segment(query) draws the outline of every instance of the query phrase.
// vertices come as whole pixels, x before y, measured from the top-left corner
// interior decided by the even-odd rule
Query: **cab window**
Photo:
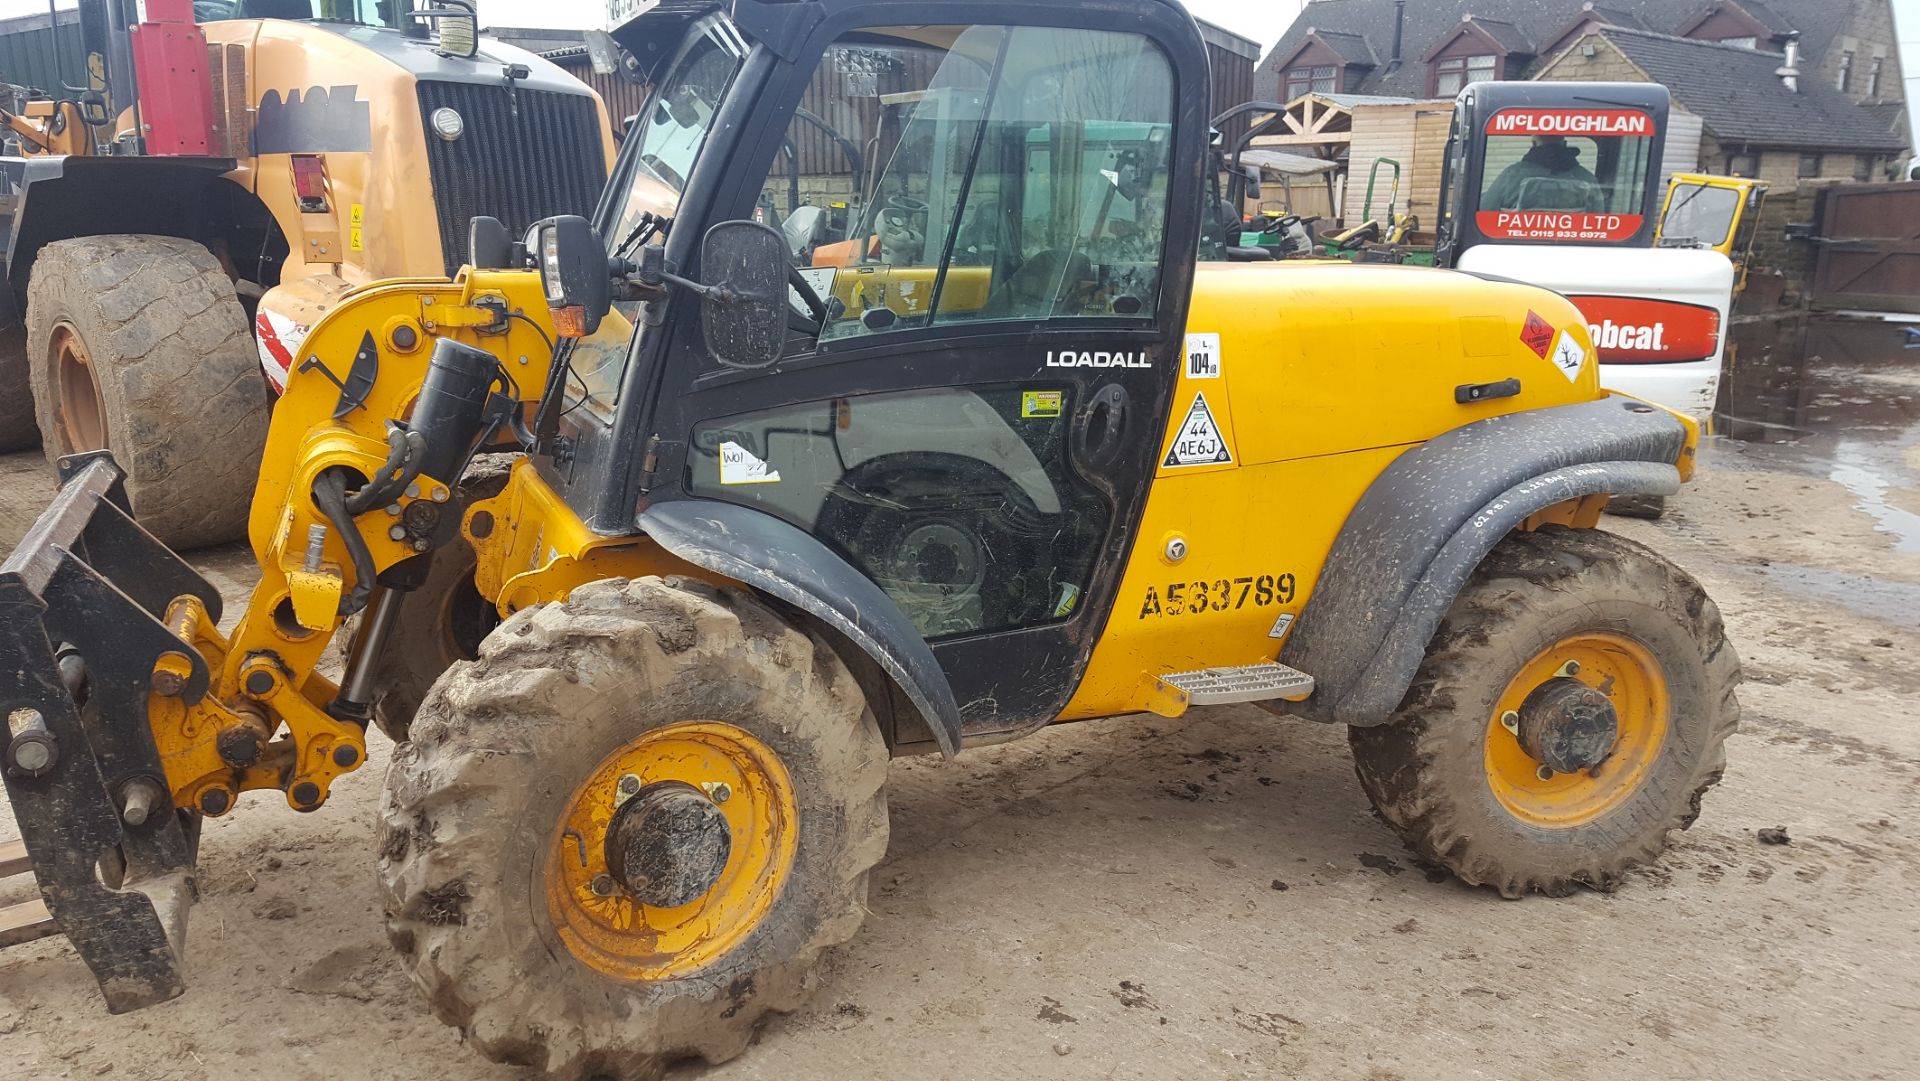
[[[863,31],[830,47],[820,63],[767,173],[755,215],[784,234],[792,260],[829,310],[822,324],[795,295],[795,346],[939,325],[1006,321],[1103,319],[1145,324],[1155,315],[1168,197],[1167,172],[1173,93],[1169,62],[1140,35],[1096,30],[972,25]]]
[[[1689,184],[1675,186],[1661,228],[1662,243],[1670,245],[1690,244],[1708,248],[1721,246],[1728,241],[1743,196],[1740,190],[1708,185]]]
[[[1483,187],[1478,205],[1481,210],[1562,211],[1626,214],[1642,213],[1649,162],[1656,149],[1651,136],[1487,135]]]

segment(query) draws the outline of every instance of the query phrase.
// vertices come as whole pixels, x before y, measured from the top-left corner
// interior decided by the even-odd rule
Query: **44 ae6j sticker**
[[[1239,610],[1250,606],[1259,608],[1293,603],[1297,590],[1297,580],[1292,572],[1276,575],[1243,576],[1149,586],[1141,604],[1138,618],[1188,615]]]
[[[1232,455],[1209,408],[1203,393],[1197,393],[1162,463],[1163,467],[1227,464],[1233,461]]]

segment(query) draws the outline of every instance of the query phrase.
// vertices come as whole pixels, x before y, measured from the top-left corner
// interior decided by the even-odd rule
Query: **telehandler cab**
[[[471,265],[452,281],[409,279],[355,289],[312,328],[273,419],[249,529],[262,577],[229,632],[216,589],[129,519],[115,462],[101,453],[68,458],[61,492],[0,571],[0,706],[8,720],[5,783],[49,917],[91,967],[115,1013],[176,996],[199,822],[262,790],[310,812],[367,756],[369,724],[397,740],[379,812],[378,862],[391,941],[436,1011],[486,1054],[558,1076],[651,1076],[670,1058],[738,1054],[763,1016],[800,1003],[819,952],[856,933],[870,871],[886,852],[888,756],[979,747],[1064,721],[1237,702],[1349,727],[1362,787],[1419,854],[1509,896],[1611,887],[1694,819],[1736,721],[1737,662],[1714,604],[1691,577],[1645,548],[1593,528],[1611,495],[1672,493],[1693,465],[1691,421],[1600,389],[1585,323],[1565,298],[1523,284],[1403,266],[1200,261],[1207,171],[1207,59],[1197,27],[1173,0],[736,0],[730,5],[666,0],[616,32],[657,88],[596,217],[544,219],[517,246],[489,219],[473,223]],[[351,638],[338,683],[317,671],[335,638]],[[806,254],[851,239],[838,266]],[[869,148],[859,185],[844,144]]]

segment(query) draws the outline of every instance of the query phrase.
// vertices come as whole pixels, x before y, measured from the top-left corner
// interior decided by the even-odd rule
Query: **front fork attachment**
[[[121,483],[122,475],[107,453],[72,456],[59,463],[63,487],[17,548],[0,566],[0,711],[6,719],[3,779],[22,840],[0,848],[0,871],[33,870],[46,916],[34,921],[33,901],[0,914],[0,946],[57,930],[68,938],[97,978],[111,1013],[125,1012],[175,997],[184,990],[181,960],[188,908],[197,897],[195,870],[199,820],[174,808],[148,719],[149,693],[164,689],[192,703],[206,694],[210,676],[206,663],[167,629],[161,618],[176,596],[194,596],[216,620],[222,603],[213,586],[132,520]]]

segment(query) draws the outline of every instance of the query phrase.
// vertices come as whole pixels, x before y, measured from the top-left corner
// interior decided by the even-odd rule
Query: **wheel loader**
[[[1612,888],[1695,818],[1737,719],[1738,662],[1715,605],[1691,576],[1648,549],[1594,527],[1610,497],[1670,493],[1692,472],[1698,431],[1687,418],[1599,388],[1592,339],[1573,304],[1546,289],[1452,271],[1350,263],[1229,263],[1203,241],[1208,173],[1207,58],[1197,26],[1173,0],[666,2],[616,32],[656,88],[593,218],[554,216],[520,236],[477,218],[462,273],[353,289],[312,327],[273,417],[248,529],[261,578],[230,622],[212,585],[129,518],[119,464],[105,452],[66,457],[59,495],[0,569],[0,707],[8,718],[5,783],[44,908],[4,920],[66,935],[116,1013],[178,996],[199,825],[257,793],[315,813],[380,732],[393,739],[374,851],[390,940],[434,1010],[482,1053],[557,1077],[652,1077],[671,1059],[737,1055],[765,1016],[800,1004],[822,951],[855,939],[872,870],[887,850],[889,757],[964,752],[1063,722],[1249,702],[1277,715],[1348,727],[1361,788],[1417,854],[1506,897]],[[839,265],[817,267],[807,250],[850,241]],[[869,149],[858,186],[839,140]]]
[[[589,88],[533,53],[476,37],[471,0],[427,4],[357,0],[80,0],[79,45],[85,64],[42,99],[0,116],[8,144],[0,167],[0,450],[43,445],[49,458],[100,448],[114,451],[135,515],[157,538],[181,548],[230,540],[245,533],[250,487],[276,393],[307,329],[349,288],[383,278],[452,275],[461,266],[469,217],[486,213],[521,229],[548,215],[589,211],[607,176],[613,150],[604,108]]]

